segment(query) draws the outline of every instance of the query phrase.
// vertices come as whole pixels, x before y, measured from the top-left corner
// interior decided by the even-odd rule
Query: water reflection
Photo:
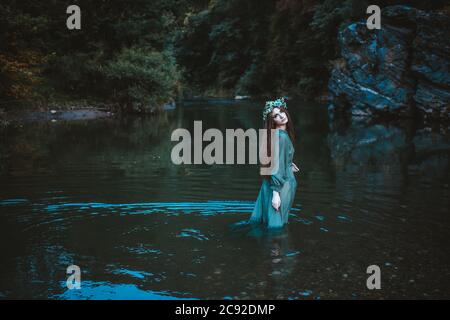
[[[183,295],[182,293],[164,292],[156,292],[139,289],[136,285],[126,284],[98,283],[94,283],[86,280],[83,284],[83,288],[79,290],[68,290],[61,294],[54,297],[59,299],[82,300],[88,299],[103,300],[176,300],[180,299],[187,300],[191,300],[188,298],[179,298],[174,295]],[[65,283],[61,283],[61,287],[65,287]]]
[[[0,298],[112,299],[125,298],[153,299],[192,298],[242,299],[413,298],[449,298],[450,259],[448,255],[450,223],[447,211],[449,206],[449,135],[446,126],[424,126],[411,121],[368,122],[342,118],[329,119],[325,106],[293,101],[290,105],[297,134],[296,161],[300,166],[299,186],[287,229],[273,232],[247,225],[260,185],[257,167],[250,165],[228,166],[174,166],[170,160],[172,130],[179,127],[191,128],[194,120],[203,120],[203,128],[258,128],[261,105],[255,102],[228,102],[192,103],[168,112],[160,117],[110,119],[88,122],[29,123],[4,129],[0,134],[0,249],[3,255],[0,270]],[[377,263],[383,271],[383,290],[376,292],[365,290],[366,267]],[[66,268],[73,263],[82,268],[82,291],[70,291],[65,288]]]

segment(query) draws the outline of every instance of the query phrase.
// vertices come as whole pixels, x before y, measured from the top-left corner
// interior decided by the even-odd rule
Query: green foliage
[[[56,92],[76,97],[118,101],[130,109],[144,111],[176,97],[180,87],[194,90],[200,94],[209,92],[260,95],[296,94],[310,97],[322,93],[329,78],[330,61],[336,60],[339,53],[336,38],[339,28],[351,21],[365,19],[368,1],[363,0],[154,0],[150,1],[96,0],[75,0],[69,3],[65,0],[9,0],[0,2],[0,102],[15,99],[35,100],[39,94],[48,99]],[[82,30],[70,31],[66,28],[66,9],[69,4],[77,4],[82,8]],[[442,0],[427,2],[413,0],[409,3],[420,8],[433,9],[442,7],[447,1]],[[395,0],[381,0],[376,4],[382,6],[403,3]]]
[[[188,85],[206,90],[212,86],[230,88],[237,94],[275,95],[288,93],[308,97],[314,97],[323,92],[328,81],[331,61],[337,58],[339,53],[336,39],[339,28],[352,21],[366,19],[366,9],[370,2],[363,0],[280,0],[276,1],[262,0],[217,0],[211,1],[208,8],[190,14],[185,26],[185,31],[177,41],[177,55],[179,63],[184,69]],[[442,7],[446,1],[431,2],[410,1],[410,5],[429,9]],[[376,3],[381,7],[394,4],[404,4],[404,1],[382,0]]]
[[[106,82],[113,91],[113,98],[130,107],[135,111],[149,111],[156,108],[176,95],[180,75],[177,69],[175,61],[171,54],[167,52],[152,51],[140,48],[132,48],[128,49],[124,49],[111,61],[101,70],[106,79]]]
[[[38,93],[49,99],[57,93],[48,88],[53,88],[58,92],[78,98],[91,98],[122,103],[124,107],[144,111],[176,98],[178,83],[180,74],[173,56],[173,38],[180,28],[187,6],[197,1],[173,0],[139,1],[129,2],[118,0],[80,0],[69,3],[64,0],[50,0],[38,3],[32,0],[12,0],[0,5],[0,26],[2,30],[0,37],[0,94],[3,101],[12,98],[33,98]],[[69,31],[66,27],[66,9],[69,4],[76,4],[80,6],[82,14],[81,30]]]
[[[244,80],[239,80],[245,73],[254,74],[250,71],[252,63],[257,65],[262,57],[267,35],[269,13],[274,8],[273,1],[265,0],[256,1],[219,0],[211,1],[208,9],[192,13],[187,17],[182,36],[177,39],[177,57],[179,64],[183,66],[187,85],[196,85],[206,90],[212,87],[224,89],[234,89],[239,81],[244,89]]]

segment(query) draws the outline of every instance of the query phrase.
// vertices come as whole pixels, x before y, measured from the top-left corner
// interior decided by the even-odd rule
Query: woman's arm
[[[285,142],[286,137],[278,132],[278,136],[279,146],[278,153],[276,153],[273,162],[274,167],[269,181],[270,187],[272,191],[272,206],[278,211],[281,204],[281,201],[279,193],[281,190],[285,182],[286,171],[287,147],[286,149],[287,144]]]
[[[274,156],[272,160],[272,166],[273,164],[272,172],[270,178],[270,188],[274,191],[280,192],[285,182],[286,170],[286,163],[287,154],[286,156],[287,150],[285,141],[286,137],[279,132],[278,133],[278,138],[279,144],[278,153],[274,152]]]

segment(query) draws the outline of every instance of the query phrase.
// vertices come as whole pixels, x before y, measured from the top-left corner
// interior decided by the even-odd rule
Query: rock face
[[[342,57],[336,61],[328,85],[333,97],[333,107],[347,111],[355,115],[365,115],[390,114],[410,115],[419,112],[428,116],[450,119],[450,17],[444,13],[428,12],[405,6],[393,6],[382,9],[381,30],[369,30],[364,22],[350,24],[337,35]]]

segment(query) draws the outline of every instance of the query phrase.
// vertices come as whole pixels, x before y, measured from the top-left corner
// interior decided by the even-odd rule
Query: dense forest
[[[246,0],[141,0],[137,1],[105,0],[50,0],[44,1],[22,0],[9,0],[0,2],[0,109],[7,109],[19,102],[30,102],[35,105],[68,99],[82,99],[117,103],[125,109],[142,111],[184,96],[223,96],[246,95],[259,96],[285,94],[310,98],[324,95],[332,63],[338,54],[336,37],[338,30],[350,22],[367,18],[366,7],[373,2],[362,0]],[[81,30],[68,30],[66,26],[66,7],[76,3],[81,9]],[[419,8],[438,10],[445,9],[445,1],[416,1],[406,3]],[[406,2],[381,0],[376,2],[380,7]]]

